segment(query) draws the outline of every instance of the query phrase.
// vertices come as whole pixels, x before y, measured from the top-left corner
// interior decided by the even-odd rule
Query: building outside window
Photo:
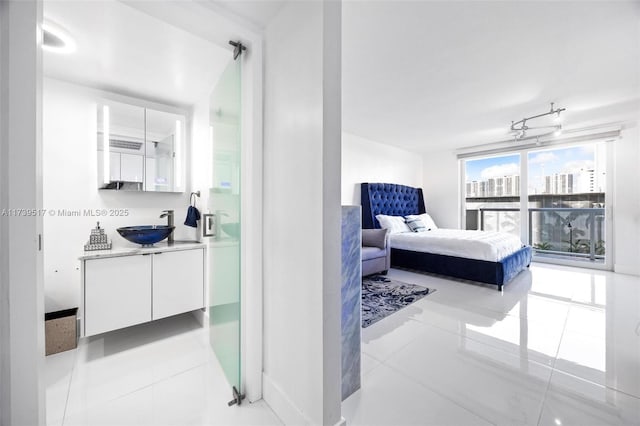
[[[533,246],[537,259],[566,259],[604,264],[607,245],[605,213],[607,177],[606,143],[588,143],[583,145],[543,149],[528,149],[519,153],[472,158],[463,160],[465,177],[464,188],[465,201],[464,213],[466,229],[507,232],[524,237],[523,241]],[[525,209],[521,201],[521,195],[527,201]],[[521,170],[527,170],[526,176],[522,176]]]

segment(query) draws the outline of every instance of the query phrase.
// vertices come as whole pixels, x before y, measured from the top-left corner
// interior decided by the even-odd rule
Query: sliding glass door
[[[587,262],[596,267],[606,266],[607,246],[611,246],[611,241],[607,241],[606,191],[607,185],[607,151],[605,143],[586,143],[581,145],[539,149],[528,149],[513,153],[465,159],[463,163],[465,178],[463,186],[464,202],[463,216],[466,229],[508,232],[521,236],[524,241],[533,247],[536,260],[564,263]]]
[[[606,253],[605,216],[606,194],[606,148],[604,143],[528,152],[527,158],[528,162],[529,241],[538,257],[543,256],[549,258],[583,260],[600,263],[604,263]]]

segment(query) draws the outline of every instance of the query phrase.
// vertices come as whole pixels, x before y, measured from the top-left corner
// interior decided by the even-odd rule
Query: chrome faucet
[[[167,217],[167,225],[170,227],[174,227],[174,210],[164,210],[160,216],[158,217],[162,218]],[[172,231],[169,235],[167,240],[168,244],[173,244],[174,242],[174,236]]]

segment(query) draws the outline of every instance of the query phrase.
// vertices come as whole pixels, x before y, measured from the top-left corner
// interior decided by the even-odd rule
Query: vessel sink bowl
[[[240,238],[240,224],[238,223],[224,223],[220,225],[222,226],[221,227],[224,232],[231,237],[236,239]]]
[[[140,226],[133,226],[117,228],[117,232],[128,241],[146,246],[152,245],[165,239],[172,233],[175,228],[174,226],[160,225],[144,225]]]

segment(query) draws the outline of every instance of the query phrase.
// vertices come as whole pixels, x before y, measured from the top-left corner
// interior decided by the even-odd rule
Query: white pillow
[[[409,215],[404,217],[408,220],[414,219],[418,219],[421,220],[427,230],[439,229],[431,217],[428,213],[423,213],[425,214],[415,215]]]
[[[400,233],[407,232],[411,232],[411,230],[407,224],[405,223],[405,219],[401,216],[393,216],[383,215],[379,214],[381,215],[376,215],[376,218],[380,224],[381,228],[388,229],[390,234]]]
[[[429,231],[424,224],[419,218],[406,218],[406,223],[413,232],[424,232]]]

